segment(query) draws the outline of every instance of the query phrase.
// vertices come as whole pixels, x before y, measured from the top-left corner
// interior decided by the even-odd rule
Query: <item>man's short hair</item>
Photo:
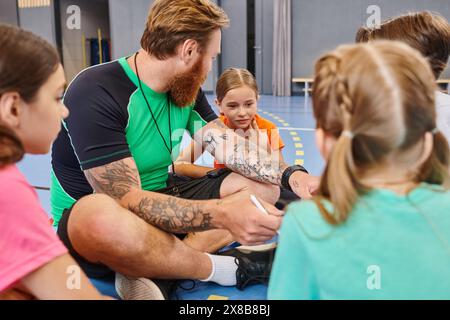
[[[204,49],[208,43],[212,32],[217,29],[223,28],[229,26],[229,19],[225,12],[220,7],[208,0],[156,0],[151,8],[149,13],[145,30],[141,40],[141,47],[151,55],[162,60],[175,55],[177,47],[186,40],[191,39],[196,40],[200,45],[200,49]]]

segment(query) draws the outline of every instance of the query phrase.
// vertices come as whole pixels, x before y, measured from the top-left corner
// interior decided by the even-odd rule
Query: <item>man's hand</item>
[[[305,199],[311,199],[318,189],[320,184],[320,178],[315,176],[310,175],[301,171],[295,171],[289,179],[289,183],[294,193],[296,193],[300,198]]]
[[[261,244],[273,238],[276,234],[281,225],[282,217],[284,213],[273,206],[261,200],[259,200],[269,214],[267,215],[261,211],[251,202],[250,193],[247,189],[243,190],[221,200],[218,204],[223,215],[223,227],[231,232],[235,240],[245,245],[256,245]]]

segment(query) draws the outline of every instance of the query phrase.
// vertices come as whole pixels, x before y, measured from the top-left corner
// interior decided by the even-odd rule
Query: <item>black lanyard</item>
[[[139,88],[143,96],[154,123],[163,142],[170,156],[173,175],[175,175],[175,167],[174,162],[172,156],[172,152],[173,148],[171,136],[172,132],[171,125],[171,115],[170,111],[171,107],[171,103],[169,94],[167,93],[168,114],[169,126],[169,137],[170,149],[159,127],[153,112],[151,108],[147,98],[143,90],[141,81],[137,65],[137,57],[140,52],[136,52],[134,60],[135,68],[138,81]],[[174,185],[173,189],[175,196],[179,196],[179,191],[174,178]]]

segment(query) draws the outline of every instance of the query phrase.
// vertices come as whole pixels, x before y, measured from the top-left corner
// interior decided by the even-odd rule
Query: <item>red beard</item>
[[[192,69],[183,74],[175,76],[170,85],[170,95],[174,104],[180,107],[186,107],[192,105],[196,99],[201,86],[206,80],[207,74],[203,72],[203,62],[201,57],[195,64]]]

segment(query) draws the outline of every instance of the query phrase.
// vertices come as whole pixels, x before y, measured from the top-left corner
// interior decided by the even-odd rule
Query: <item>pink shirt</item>
[[[36,193],[28,183],[25,178],[15,165],[0,169],[0,292],[11,287],[22,278],[56,258],[68,252],[51,227],[48,216],[40,204]]]

